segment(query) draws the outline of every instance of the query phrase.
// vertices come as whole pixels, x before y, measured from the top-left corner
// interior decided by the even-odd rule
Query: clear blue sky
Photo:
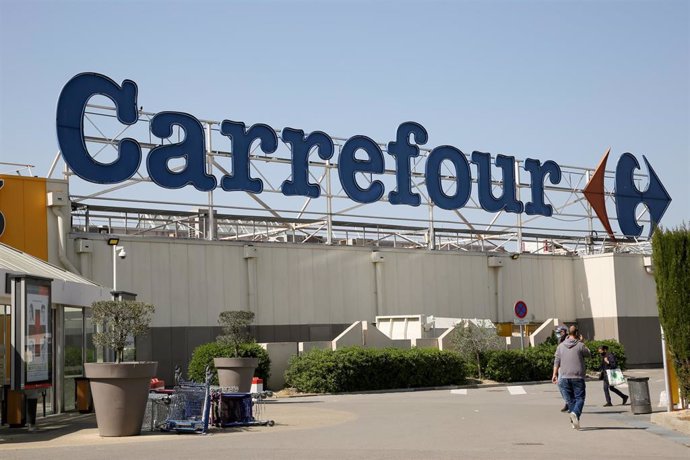
[[[661,223],[671,227],[690,217],[690,1],[666,1],[309,2],[97,1],[48,2],[0,0],[0,161],[35,164],[37,175],[45,175],[58,148],[55,133],[55,105],[62,86],[74,75],[87,70],[105,74],[117,81],[132,79],[139,85],[139,102],[148,111],[181,110],[204,119],[226,119],[323,131],[342,138],[361,133],[383,143],[393,139],[399,123],[410,120],[420,122],[429,132],[428,148],[448,143],[467,152],[477,150],[594,168],[608,146],[612,147],[611,169],[622,152],[646,155],[674,200]]]

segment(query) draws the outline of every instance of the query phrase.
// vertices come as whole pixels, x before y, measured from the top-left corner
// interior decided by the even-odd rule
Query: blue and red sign
[[[526,316],[528,311],[527,306],[525,302],[521,300],[520,300],[515,303],[514,310],[515,316],[520,319],[524,319]]]

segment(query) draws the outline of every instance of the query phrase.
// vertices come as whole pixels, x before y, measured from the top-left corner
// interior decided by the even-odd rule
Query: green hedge
[[[528,381],[532,380],[531,375],[531,365],[530,361],[525,353],[517,350],[507,350],[503,351],[495,351],[490,354],[485,371],[486,377],[492,380],[503,382]]]
[[[523,351],[515,350],[495,350],[484,353],[482,358],[483,374],[489,379],[501,382],[516,382],[549,380],[552,376],[555,350],[557,346],[544,343],[532,348],[528,348]],[[616,358],[618,366],[622,369],[626,369],[626,358],[623,346],[618,341],[610,340],[584,342],[592,354],[591,358],[586,359],[586,368],[588,372],[596,372],[600,370],[601,359],[597,352],[599,346],[607,345]]]
[[[494,350],[483,353],[481,360],[484,374],[486,378],[500,382],[538,381],[550,379],[552,374],[556,345],[542,344],[532,348],[528,348],[523,351],[519,350]]]
[[[413,348],[409,350],[391,349],[373,349],[358,347],[350,347],[335,351],[315,349],[291,359],[285,376],[287,384],[303,392],[330,393],[436,386],[461,384],[465,382],[465,365],[461,357],[455,352]]]
[[[525,354],[530,362],[530,381],[550,380],[553,373],[553,369],[555,353],[557,345],[547,344],[542,344],[535,347],[531,348],[525,350]]]
[[[659,319],[662,326],[678,379],[682,398],[686,401],[690,401],[690,228],[684,223],[675,229],[656,229],[653,234],[652,243],[653,271],[656,284],[657,303],[659,310]]]
[[[213,363],[213,359],[217,357],[233,357],[232,349],[231,345],[218,342],[212,342],[198,346],[194,349],[191,360],[188,367],[188,378],[196,382],[203,382],[205,378],[205,370],[208,365],[213,373],[211,384],[218,385],[217,371]],[[270,359],[266,350],[256,343],[250,343],[240,345],[240,357],[255,357],[259,359],[259,364],[255,372],[255,376],[263,379],[264,389],[267,385],[270,374]]]

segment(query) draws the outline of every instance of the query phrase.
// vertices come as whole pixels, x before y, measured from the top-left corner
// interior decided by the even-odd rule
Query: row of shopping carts
[[[255,426],[273,426],[275,421],[259,419],[262,415],[264,403],[270,392],[248,393],[241,393],[231,388],[214,387],[210,386],[211,374],[207,367],[205,384],[182,380],[179,370],[175,374],[176,385],[170,390],[154,390],[149,395],[145,416],[142,427],[143,431],[161,431],[181,433],[194,433],[205,434],[211,426],[222,427]]]

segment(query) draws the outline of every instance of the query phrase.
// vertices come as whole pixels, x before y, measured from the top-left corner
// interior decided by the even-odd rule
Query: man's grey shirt
[[[586,374],[585,358],[592,356],[589,349],[581,342],[571,337],[569,337],[558,346],[555,355],[554,366],[560,369],[560,378],[580,379],[584,379]]]

